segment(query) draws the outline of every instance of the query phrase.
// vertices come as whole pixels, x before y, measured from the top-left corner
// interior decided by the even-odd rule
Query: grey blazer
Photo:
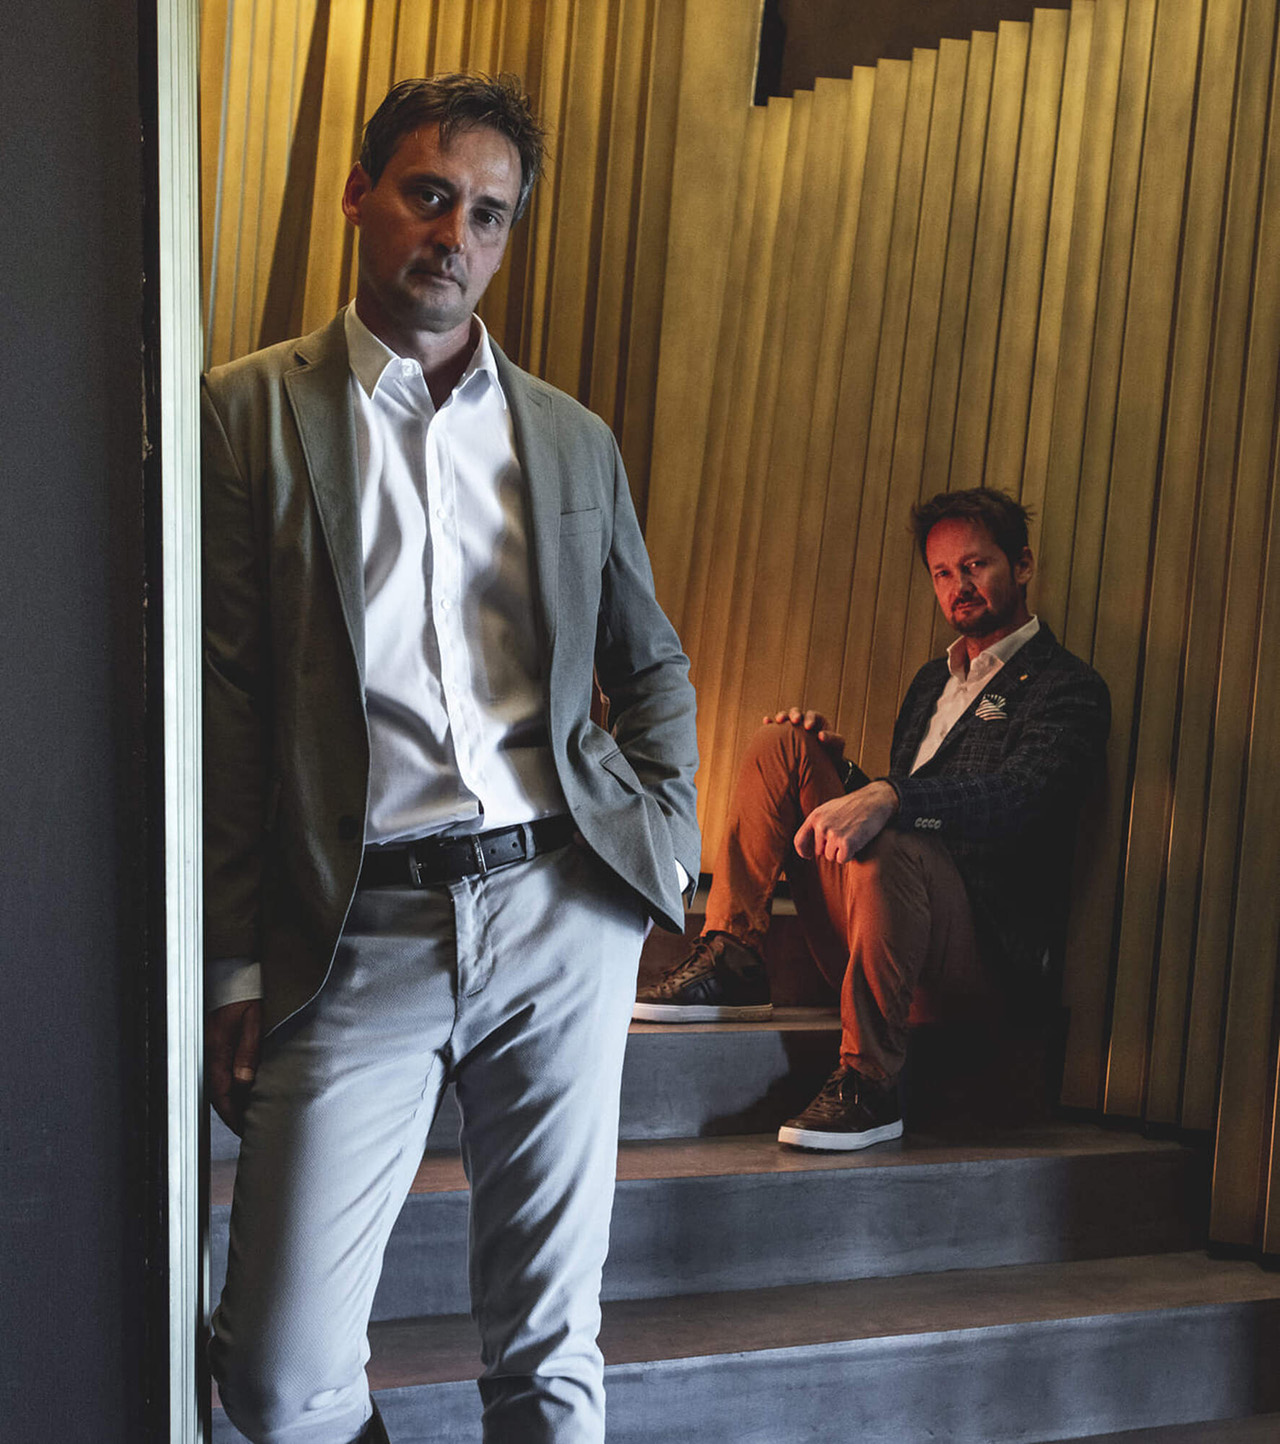
[[[359,876],[368,793],[369,745],[364,703],[364,606],[355,431],[342,315],[324,328],[210,371],[203,386],[203,458],[206,957],[252,957],[262,964],[265,1026],[274,1026],[305,1004],[323,986]],[[529,493],[535,602],[548,684],[548,731],[555,767],[575,823],[587,843],[668,929],[683,928],[675,861],[696,877],[700,859],[693,776],[697,765],[693,692],[678,638],[654,599],[651,573],[616,444],[605,423],[570,398],[515,367],[494,347]],[[593,667],[611,704],[611,733],[590,721]]]

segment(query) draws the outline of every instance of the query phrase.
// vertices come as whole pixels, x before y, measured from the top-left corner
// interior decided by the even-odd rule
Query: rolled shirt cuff
[[[260,964],[248,958],[225,958],[205,961],[205,992],[206,1010],[211,1012],[230,1004],[257,999],[262,996]]]

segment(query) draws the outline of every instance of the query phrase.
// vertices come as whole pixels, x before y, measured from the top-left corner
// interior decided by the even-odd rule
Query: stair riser
[[[610,1444],[651,1444],[659,1418],[664,1444],[811,1444],[816,1440],[857,1440],[859,1444],[900,1444],[921,1439],[936,1444],[1016,1444],[1084,1438],[1105,1432],[1272,1412],[1280,1407],[1280,1373],[1266,1365],[1280,1354],[1280,1305],[1269,1302],[1076,1319],[723,1356],[610,1367],[606,1372]],[[480,1403],[473,1382],[380,1391],[379,1404],[395,1444],[478,1444]],[[216,1412],[213,1444],[234,1444],[241,1436]]]
[[[665,1138],[715,1136],[770,1131],[809,1103],[837,1061],[839,1033],[835,1027],[717,1033],[674,1027],[660,1032],[632,1034],[628,1042],[622,1085],[620,1136],[625,1141]],[[453,1087],[448,1088],[427,1142],[429,1150],[456,1151],[459,1119]],[[239,1140],[211,1115],[211,1156],[216,1160],[236,1157]]]
[[[1016,1158],[963,1163],[856,1168],[791,1174],[738,1175],[622,1182],[618,1188],[603,1295],[606,1299],[641,1298],[990,1266],[1164,1252],[1198,1247],[1202,1241],[1203,1169],[1192,1153],[1170,1151],[1061,1158]],[[374,1320],[467,1312],[468,1308],[465,1255],[467,1198],[461,1193],[411,1194],[391,1236],[373,1311]],[[228,1208],[217,1207],[211,1219],[211,1275],[215,1299],[225,1273]]]

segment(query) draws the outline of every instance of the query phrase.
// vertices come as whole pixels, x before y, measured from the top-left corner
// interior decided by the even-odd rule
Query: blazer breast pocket
[[[572,537],[599,534],[601,520],[601,512],[598,506],[560,513],[560,535],[562,540]]]

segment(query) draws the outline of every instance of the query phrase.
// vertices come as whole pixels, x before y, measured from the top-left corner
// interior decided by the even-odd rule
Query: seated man
[[[897,1079],[904,1062],[908,1021],[955,1010],[957,999],[991,1014],[1044,989],[1050,944],[1062,931],[1076,808],[1101,761],[1109,723],[1108,687],[1088,665],[1065,650],[1027,608],[1026,590],[1034,569],[1024,508],[1002,492],[981,488],[940,494],[911,513],[915,534],[943,613],[959,635],[945,656],[929,662],[915,676],[897,717],[888,775],[872,782],[842,759],[843,742],[820,713],[793,708],[766,719],[745,756],[713,878],[704,931],[687,960],[641,991],[632,1016],[645,1021],[758,1020],[771,1013],[769,986],[759,951],[776,882],[783,867],[814,959],[840,991],[842,1035],[839,1065],[810,1107],[780,1129],[779,1141],[807,1148],[852,1151],[902,1135]]]

